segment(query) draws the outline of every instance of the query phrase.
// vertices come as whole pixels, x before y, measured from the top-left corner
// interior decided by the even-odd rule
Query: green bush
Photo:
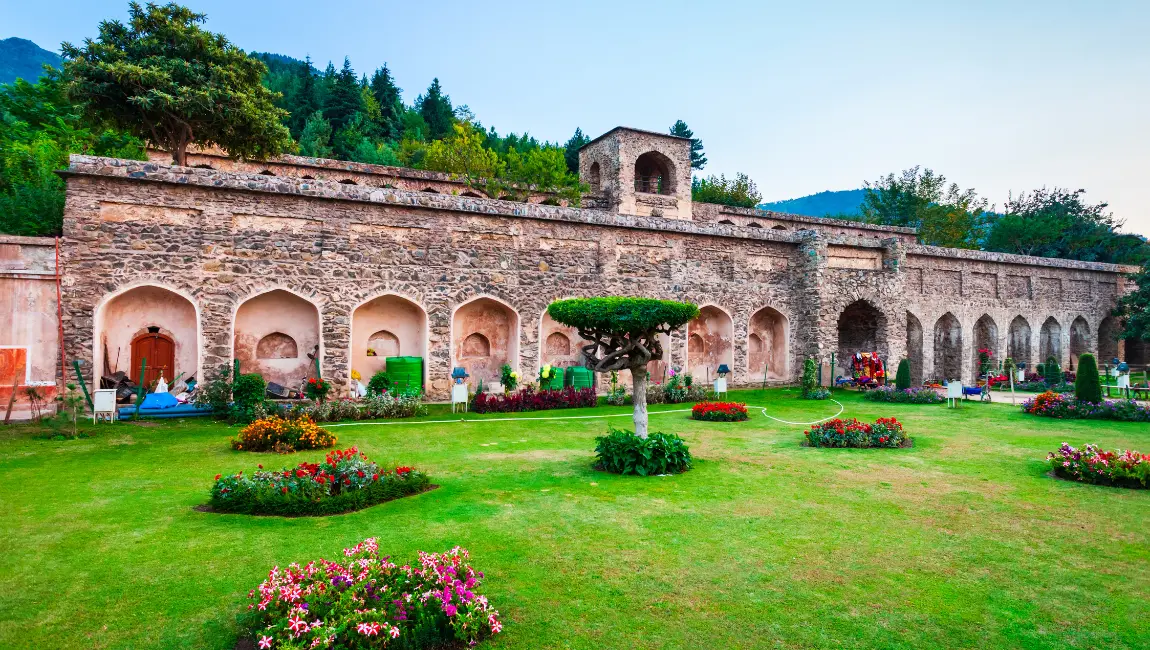
[[[1096,361],[1093,354],[1087,353],[1080,356],[1078,370],[1075,383],[1075,397],[1081,402],[1102,403],[1100,378]]]
[[[258,404],[262,404],[266,394],[266,383],[262,376],[255,373],[238,375],[232,385],[233,402],[236,408],[242,412],[250,412]]]
[[[911,370],[909,360],[904,358],[899,363],[896,374],[895,387],[898,390],[906,390],[910,388],[911,380]]]
[[[683,439],[674,434],[652,433],[645,440],[631,431],[609,428],[608,436],[596,437],[596,456],[595,469],[620,474],[634,474],[642,476],[676,473],[681,473],[691,468],[691,456],[688,448]]]
[[[1062,380],[1062,374],[1058,362],[1053,356],[1052,356],[1047,359],[1045,370],[1043,373],[1044,378],[1048,384],[1055,384]]]
[[[366,387],[369,395],[381,395],[389,390],[391,382],[385,371],[381,370],[373,374]]]
[[[232,385],[230,378],[232,369],[231,364],[221,364],[217,369],[214,379],[200,383],[195,392],[194,404],[199,407],[210,407],[214,416],[221,419],[229,416],[232,397]]]
[[[801,381],[801,396],[805,399],[820,399],[813,396],[818,389],[817,367],[817,363],[814,358],[807,358],[804,362],[804,366]]]

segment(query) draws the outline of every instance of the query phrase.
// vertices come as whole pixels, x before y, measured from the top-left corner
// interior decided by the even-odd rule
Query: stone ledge
[[[43,246],[54,247],[56,238],[52,237],[38,237],[24,236],[6,235],[0,234],[0,244],[32,246]]]
[[[917,235],[918,231],[914,228],[869,224],[864,222],[838,219],[825,217],[818,217],[763,210],[756,208],[743,208],[718,204],[705,204],[719,206],[719,212],[741,216],[773,219],[838,227],[848,226],[853,228],[895,233]]]
[[[956,249],[916,244],[912,244],[905,247],[906,254],[964,260],[1069,269],[1089,270],[1116,273],[1132,273],[1137,271],[1138,267],[1134,266],[1054,258],[1050,258],[966,249]]]

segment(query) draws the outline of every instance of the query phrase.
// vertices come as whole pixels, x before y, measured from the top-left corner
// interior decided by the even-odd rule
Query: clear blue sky
[[[748,172],[768,200],[791,198],[827,189],[846,189],[919,163],[1002,205],[1008,194],[1046,185],[1088,189],[1088,199],[1108,202],[1130,231],[1150,234],[1150,0],[1015,1],[721,2],[405,2],[188,0],[184,3],[209,15],[208,29],[222,32],[243,49],[311,57],[320,65],[349,56],[357,72],[368,72],[387,61],[409,102],[437,75],[455,104],[466,103],[485,125],[564,142],[578,125],[592,137],[618,124],[662,130],[681,117],[703,139],[710,162],[704,173]],[[126,16],[126,1],[0,0],[0,37],[21,36],[55,51],[60,41],[94,37],[99,19]]]

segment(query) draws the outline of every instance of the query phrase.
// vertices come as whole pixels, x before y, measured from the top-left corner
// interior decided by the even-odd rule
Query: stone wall
[[[546,338],[557,330],[542,318],[549,301],[571,296],[636,295],[684,300],[715,307],[731,320],[708,335],[725,345],[722,362],[732,363],[732,384],[760,383],[762,372],[747,354],[749,335],[763,339],[762,325],[751,319],[766,307],[778,327],[770,340],[774,358],[785,348],[782,380],[793,380],[807,354],[827,365],[833,352],[841,374],[846,342],[861,341],[894,361],[907,353],[908,312],[920,322],[923,342],[909,347],[924,358],[922,373],[932,374],[934,324],[948,311],[961,323],[963,346],[973,345],[975,323],[984,313],[996,320],[998,345],[1005,345],[1010,319],[1021,314],[1030,321],[1036,351],[1041,324],[1050,316],[1062,323],[1062,354],[1068,354],[1072,329],[1077,347],[1098,348],[1097,331],[1123,285],[1120,267],[924,247],[906,243],[902,232],[858,227],[861,237],[806,228],[785,231],[678,218],[633,215],[303,179],[74,156],[69,169],[63,250],[67,354],[90,361],[95,353],[93,315],[111,296],[135,286],[156,285],[188,297],[198,310],[199,365],[206,373],[233,358],[235,314],[248,299],[279,289],[295,294],[319,310],[322,374],[343,388],[356,364],[352,355],[352,315],[356,308],[382,296],[396,295],[426,315],[426,371],[431,397],[445,398],[452,366],[482,360],[482,340],[465,341],[480,325],[506,329],[512,339],[493,344],[491,332],[482,333],[491,355],[499,353],[526,378],[534,378],[549,355]],[[682,329],[670,337],[670,363],[686,366],[689,342]],[[496,319],[485,308],[456,318],[460,308],[479,300],[508,309]],[[961,349],[964,379],[971,378],[971,349]],[[1082,317],[1088,326],[1073,328],[1068,314]],[[554,358],[567,357],[555,338]]]
[[[30,418],[29,404],[24,394],[25,387],[35,387],[50,405],[55,392],[56,378],[60,370],[55,261],[55,238],[0,236],[0,350],[0,419],[6,410],[15,383],[17,395],[12,417],[17,420]]]

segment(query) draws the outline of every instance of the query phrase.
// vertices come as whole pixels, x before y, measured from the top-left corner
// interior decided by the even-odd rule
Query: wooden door
[[[145,383],[150,387],[152,383],[158,380],[162,372],[166,380],[170,383],[173,377],[175,360],[174,355],[174,343],[172,339],[162,334],[156,333],[148,333],[138,337],[132,342],[131,355],[131,377],[133,382],[140,384],[139,372],[142,361],[146,359]]]

